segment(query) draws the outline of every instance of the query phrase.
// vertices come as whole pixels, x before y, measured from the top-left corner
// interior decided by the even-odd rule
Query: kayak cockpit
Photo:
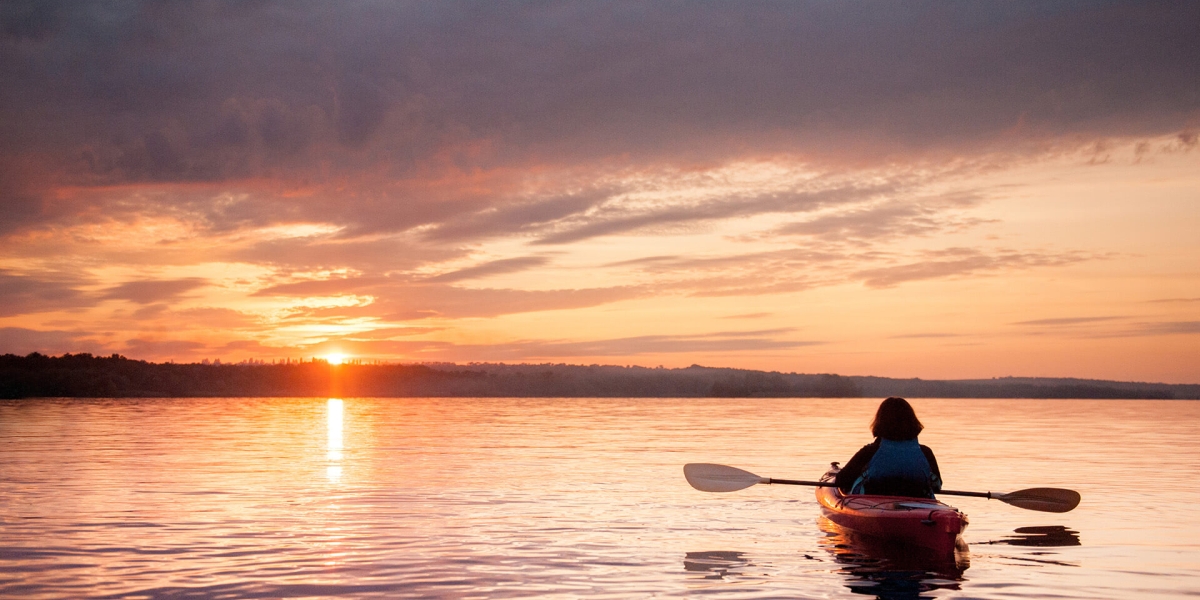
[[[835,486],[823,486],[816,489],[816,497],[826,518],[842,527],[855,532],[942,551],[953,551],[962,532],[969,522],[966,515],[957,509],[934,499],[860,494],[844,494]],[[833,482],[838,470],[835,462],[835,466],[820,479],[824,482]]]

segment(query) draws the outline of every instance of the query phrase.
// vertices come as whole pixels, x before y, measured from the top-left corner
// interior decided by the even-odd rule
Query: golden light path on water
[[[343,457],[344,441],[343,435],[344,425],[344,400],[331,397],[327,402],[327,444],[328,448],[327,457],[331,464],[326,469],[327,477],[330,482],[336,483],[340,481],[342,474],[342,468],[341,461]]]

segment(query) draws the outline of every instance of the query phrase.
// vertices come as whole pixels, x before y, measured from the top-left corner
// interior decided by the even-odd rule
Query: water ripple
[[[1085,497],[1079,510],[1052,518],[993,502],[964,498],[958,505],[973,517],[966,538],[971,548],[949,563],[853,538],[820,518],[810,489],[763,485],[734,494],[703,494],[688,487],[679,473],[683,462],[722,462],[773,476],[812,479],[832,460],[845,460],[861,444],[876,401],[808,399],[698,400],[583,399],[139,399],[118,401],[0,400],[0,596],[39,598],[276,598],[299,597],[600,598],[661,597],[766,598],[943,597],[1002,598],[1193,597],[1200,584],[1200,507],[1178,499],[1200,496],[1200,443],[1192,430],[1200,402],[918,400],[914,402],[928,428],[921,441],[935,448],[949,487],[1001,491],[1040,486],[1076,487]],[[1169,507],[1170,520],[1146,520],[1146,507]]]

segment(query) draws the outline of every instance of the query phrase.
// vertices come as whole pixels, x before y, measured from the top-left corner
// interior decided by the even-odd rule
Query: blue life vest
[[[940,487],[940,482],[935,483],[930,465],[916,439],[898,441],[881,438],[879,447],[860,476],[854,483],[851,489],[852,494],[894,495],[932,498],[935,490]]]

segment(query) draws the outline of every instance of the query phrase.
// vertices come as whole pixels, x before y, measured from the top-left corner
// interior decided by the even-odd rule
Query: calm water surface
[[[721,462],[779,478],[813,479],[870,440],[867,428],[878,399],[221,399],[29,400],[0,402],[0,597],[579,597],[844,598],[1040,598],[1197,597],[1200,584],[1200,401],[914,400],[927,429],[920,439],[936,451],[948,489],[1008,491],[1035,486],[1069,487],[1083,493],[1082,506],[1068,514],[1037,513],[982,499],[942,497],[970,514],[969,551],[949,561],[846,537],[820,516],[810,488],[764,485],[728,495],[691,490],[681,475],[684,462]]]

